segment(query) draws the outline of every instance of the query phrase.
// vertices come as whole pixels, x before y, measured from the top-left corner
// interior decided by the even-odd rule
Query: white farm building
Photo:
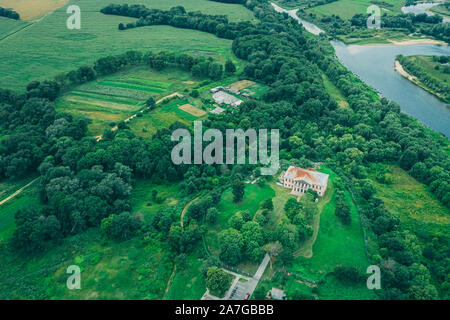
[[[222,91],[221,91],[214,93],[213,96],[212,96],[216,103],[220,105],[222,104],[229,105],[233,107],[239,106],[243,101],[235,97],[234,96]]]

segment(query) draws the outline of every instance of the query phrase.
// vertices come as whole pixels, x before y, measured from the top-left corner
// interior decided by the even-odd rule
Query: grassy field
[[[339,88],[336,87],[328,78],[324,73],[322,76],[323,82],[327,92],[329,93],[332,98],[334,98],[337,103],[339,107],[346,108],[350,107],[349,106],[349,105]]]
[[[318,231],[317,238],[312,247],[313,255],[309,258],[301,256],[296,258],[292,270],[293,272],[300,273],[313,280],[317,280],[323,277],[327,273],[333,271],[337,265],[353,266],[358,268],[361,272],[365,272],[367,265],[367,260],[365,252],[363,236],[358,212],[348,192],[346,192],[345,196],[351,208],[351,225],[343,225],[335,214],[335,196],[333,193],[330,201],[325,203],[320,214],[320,226]],[[336,176],[333,172],[330,172],[330,178],[329,187],[332,191],[332,185],[333,181]]]
[[[339,0],[327,4],[311,8],[306,10],[306,12],[310,12],[324,16],[337,15],[344,19],[350,19],[354,15],[358,13],[366,14],[367,8],[374,4],[380,7],[381,11],[381,14],[387,13],[388,14],[401,14],[401,8],[405,1],[403,0],[384,0],[380,1],[366,0]]]
[[[9,34],[16,32],[29,24],[28,22],[20,20],[13,20],[8,18],[0,17],[0,41]]]
[[[377,196],[381,198],[385,203],[386,207],[391,213],[395,214],[404,222],[412,226],[416,231],[427,230],[435,234],[448,233],[450,225],[450,209],[445,207],[429,192],[425,186],[414,179],[407,172],[396,166],[389,166],[393,179],[393,183],[388,185],[379,183],[375,178],[373,174],[370,174],[377,191]]]
[[[227,58],[231,58],[240,64],[233,56],[231,50],[231,40],[220,39],[211,34],[187,29],[179,29],[168,26],[149,26],[120,32],[117,27],[120,22],[126,23],[136,20],[131,18],[100,14],[99,10],[112,2],[109,0],[101,0],[95,1],[85,0],[68,2],[80,5],[82,15],[81,30],[67,30],[66,25],[66,20],[68,16],[65,11],[66,5],[32,25],[1,40],[0,65],[3,71],[3,75],[0,79],[0,87],[19,90],[23,90],[25,85],[32,80],[50,79],[60,73],[69,71],[82,65],[91,64],[98,58],[111,54],[119,54],[131,49],[145,51],[159,51],[164,50],[212,56],[223,61]],[[204,0],[184,0],[183,5],[188,10],[200,10],[205,13],[216,14],[227,14],[231,20],[248,20],[253,18],[252,13],[240,5],[227,4]],[[146,4],[154,8],[167,9],[180,3],[174,0],[131,0],[127,3]],[[14,31],[17,27],[18,21],[6,21],[1,20],[0,30]],[[35,48],[40,48],[38,53]]]
[[[156,213],[165,209],[179,205],[179,195],[180,189],[178,184],[171,184],[167,183],[161,185],[155,184],[147,180],[138,180],[133,188],[132,197],[132,206],[135,212],[142,213],[147,221],[151,221],[151,219]],[[158,192],[157,197],[161,203],[155,202],[152,198],[152,191],[154,190]]]

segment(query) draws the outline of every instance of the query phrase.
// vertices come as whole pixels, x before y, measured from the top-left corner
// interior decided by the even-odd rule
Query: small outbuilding
[[[280,289],[276,288],[272,288],[268,293],[268,298],[278,300],[286,300],[287,298],[287,297],[284,291]]]

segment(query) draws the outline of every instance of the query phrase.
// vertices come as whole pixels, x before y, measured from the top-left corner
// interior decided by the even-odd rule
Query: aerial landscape
[[[252,301],[299,300],[450,300],[450,1],[369,0],[0,0],[0,300],[248,300]]]

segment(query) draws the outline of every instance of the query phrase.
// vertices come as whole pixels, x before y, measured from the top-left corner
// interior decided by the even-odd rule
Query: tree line
[[[12,9],[0,7],[0,16],[16,20],[18,20],[20,19],[20,15]]]
[[[133,17],[139,20],[126,24],[120,23],[118,27],[120,31],[132,28],[154,25],[168,25],[179,28],[186,28],[211,33],[221,38],[230,39],[234,39],[239,32],[243,29],[247,28],[252,25],[248,22],[231,23],[225,15],[209,15],[198,12],[191,12],[187,13],[183,6],[174,7],[169,10],[149,9],[142,5],[115,4],[111,4],[101,10],[102,13],[106,14]]]

